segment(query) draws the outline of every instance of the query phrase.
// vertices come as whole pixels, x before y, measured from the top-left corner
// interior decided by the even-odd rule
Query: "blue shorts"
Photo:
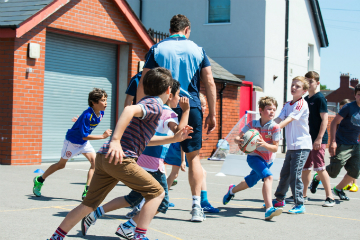
[[[273,163],[271,162],[270,164],[266,163],[264,159],[259,156],[254,156],[248,155],[247,158],[247,162],[250,167],[252,170],[249,175],[245,177],[245,181],[249,187],[250,188],[257,184],[258,181],[267,177],[273,175],[270,170],[270,166],[271,167]]]
[[[180,143],[182,148],[185,153],[189,153],[195,151],[200,150],[202,146],[202,128],[203,116],[202,112],[199,108],[195,107],[191,107],[190,110],[188,124],[189,126],[193,127],[193,133],[189,135],[193,138],[192,139],[188,139]],[[173,109],[178,115],[179,122],[181,120],[182,112],[183,111],[179,108],[175,108]]]
[[[157,172],[147,172],[151,175],[157,180],[164,189],[165,193],[165,196],[160,205],[158,208],[158,211],[165,214],[169,206],[169,202],[168,187],[167,182],[166,175],[158,170]],[[126,196],[125,195],[125,200],[129,203],[132,208],[138,205],[142,201],[143,197],[141,194],[133,190]]]
[[[166,164],[170,165],[179,166],[180,168],[181,164],[181,154],[180,143],[178,142],[176,143],[172,143],[169,148],[165,158],[164,161]],[[185,155],[186,166],[188,167],[188,163]]]

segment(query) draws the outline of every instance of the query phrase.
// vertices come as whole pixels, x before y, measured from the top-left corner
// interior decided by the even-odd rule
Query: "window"
[[[230,23],[230,0],[207,0],[209,1],[208,14],[208,23]]]
[[[307,69],[308,71],[312,71],[314,67],[314,46],[309,44],[308,47],[308,51],[307,62],[308,60]]]

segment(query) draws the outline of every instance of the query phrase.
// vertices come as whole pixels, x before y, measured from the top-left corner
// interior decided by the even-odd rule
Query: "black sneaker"
[[[350,199],[348,198],[343,190],[340,191],[336,189],[336,188],[335,186],[332,190],[333,194],[339,197],[341,201],[342,200],[349,201]]]
[[[331,197],[327,197],[323,205],[321,206],[326,207],[333,207],[335,204],[335,200],[330,198]]]
[[[317,172],[314,176],[310,185],[310,189],[311,193],[315,194],[317,190],[318,184],[319,186],[320,181],[317,180],[316,177],[318,175]]]

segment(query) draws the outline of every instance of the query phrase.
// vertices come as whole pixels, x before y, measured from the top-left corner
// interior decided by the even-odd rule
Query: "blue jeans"
[[[247,184],[249,188],[250,188],[257,184],[258,181],[267,177],[273,175],[270,170],[270,168],[273,163],[268,164],[264,159],[259,156],[254,156],[248,155],[247,158],[247,162],[249,166],[252,170],[249,175],[245,177],[245,181]]]
[[[280,179],[279,184],[275,193],[275,196],[277,199],[284,200],[289,187],[290,186],[293,196],[295,205],[304,205],[303,192],[303,188],[304,188],[301,176],[302,176],[302,170],[304,166],[310,152],[310,149],[301,149],[297,150],[287,150],[285,158],[280,174]]]
[[[158,208],[158,211],[165,214],[169,206],[169,202],[168,187],[167,182],[166,175],[158,170],[157,172],[147,172],[150,174],[157,180],[164,189],[165,193],[165,196]],[[125,195],[125,200],[129,203],[132,208],[138,205],[142,201],[143,197],[141,194],[133,190],[126,196]]]

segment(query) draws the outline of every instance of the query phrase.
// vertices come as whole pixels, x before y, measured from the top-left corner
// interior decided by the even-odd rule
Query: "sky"
[[[350,78],[356,78],[360,79],[360,4],[360,0],[319,0],[320,7],[326,30],[329,42],[329,46],[326,48],[321,48],[320,53],[321,59],[320,80],[321,84],[325,84],[328,89],[335,90],[340,86],[340,73],[350,73]]]

